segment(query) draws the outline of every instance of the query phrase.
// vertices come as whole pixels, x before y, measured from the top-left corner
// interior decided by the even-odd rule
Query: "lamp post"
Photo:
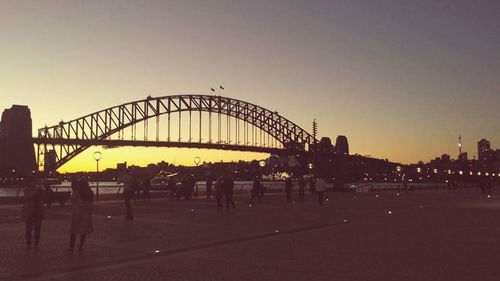
[[[261,160],[260,162],[259,160],[259,165],[261,173],[261,179],[264,173],[264,167],[266,166],[266,162],[265,160]]]
[[[201,161],[201,158],[198,156],[197,155],[194,159],[194,162],[197,168],[196,169],[196,175],[198,175],[199,174],[198,167]],[[196,187],[195,197],[199,196],[198,195],[198,183],[195,177],[195,189]]]
[[[99,162],[102,157],[102,153],[100,151],[96,151],[95,153],[94,151],[93,157],[96,161],[96,166],[97,164],[96,171],[97,169],[96,180],[96,201],[99,201],[99,166]]]

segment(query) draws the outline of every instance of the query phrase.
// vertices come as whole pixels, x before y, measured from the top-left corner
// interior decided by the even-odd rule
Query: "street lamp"
[[[97,169],[96,180],[96,201],[99,201],[99,166],[99,162],[102,157],[102,153],[100,151],[96,151],[95,153],[94,151],[93,157],[96,161],[96,166],[97,164],[96,171]]]
[[[261,177],[263,176],[264,172],[264,168],[266,165],[266,161],[264,160],[260,160],[258,164],[259,164],[259,166],[261,169]]]
[[[194,158],[194,162],[197,168],[196,171],[197,176],[199,174],[198,167],[199,163],[200,165],[201,159],[199,156],[197,156]],[[195,186],[196,190],[195,195],[195,199],[198,195],[198,183],[195,178]]]

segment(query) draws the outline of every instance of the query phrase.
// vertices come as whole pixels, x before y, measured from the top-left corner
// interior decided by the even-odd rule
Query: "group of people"
[[[85,177],[72,179],[71,186],[72,191],[71,196],[72,210],[71,208],[70,240],[69,252],[73,252],[77,235],[80,235],[79,245],[78,250],[82,252],[87,234],[93,232],[92,218],[93,206],[93,194]],[[24,201],[22,213],[22,217],[25,222],[26,228],[25,232],[26,250],[31,250],[33,245],[35,250],[38,250],[41,237],[42,220],[46,219],[46,214],[44,206],[44,199],[45,195],[43,190],[40,185],[33,181],[24,190]]]
[[[316,193],[318,196],[318,202],[321,207],[323,205],[324,197],[327,188],[325,179],[320,177],[317,178],[313,177],[309,179],[309,189],[311,193]],[[306,180],[302,175],[297,178],[298,191],[299,199],[303,203],[305,200]],[[286,194],[286,198],[287,202],[292,202],[293,182],[292,176],[285,180],[285,184],[284,189]]]

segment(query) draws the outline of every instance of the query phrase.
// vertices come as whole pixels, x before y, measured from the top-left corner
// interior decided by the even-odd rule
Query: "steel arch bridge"
[[[227,97],[206,95],[174,95],[159,97],[148,97],[143,100],[135,101],[112,107],[66,122],[61,121],[58,125],[38,129],[38,137],[32,139],[37,148],[37,164],[45,170],[56,170],[89,147],[95,145],[101,145],[109,147],[132,146],[179,147],[219,149],[272,153],[280,153],[291,150],[307,151],[316,140],[313,136],[297,125],[277,113],[251,103]],[[151,120],[156,121],[149,127]],[[138,139],[138,132],[143,134]]]

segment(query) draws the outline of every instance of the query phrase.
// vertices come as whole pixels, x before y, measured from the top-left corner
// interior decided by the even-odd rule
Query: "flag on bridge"
[[[224,88],[221,84],[220,86],[220,89],[223,90],[224,90]]]
[[[212,90],[210,91],[215,92],[215,89],[213,88],[210,89]]]

